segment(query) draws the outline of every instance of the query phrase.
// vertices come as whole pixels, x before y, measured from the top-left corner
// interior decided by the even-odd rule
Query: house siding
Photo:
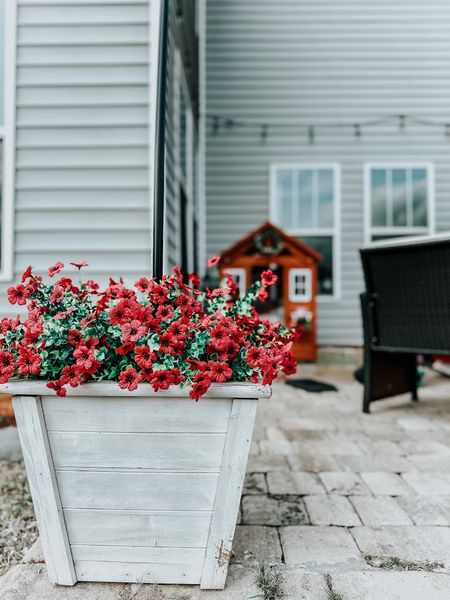
[[[15,272],[21,272],[29,263],[42,273],[56,261],[86,260],[90,264],[89,275],[103,281],[110,275],[123,275],[132,282],[138,274],[149,272],[151,264],[150,135],[150,0],[114,1],[95,0],[88,2],[77,0],[54,2],[19,0],[17,14],[16,157],[15,222]]]
[[[450,4],[441,0],[397,0],[374,3],[370,0],[276,0],[206,0],[206,112],[257,123],[270,121],[267,138],[262,142],[260,127],[230,127],[214,132],[210,120],[206,124],[206,220],[207,256],[219,253],[269,217],[270,167],[271,163],[339,163],[341,167],[341,245],[340,268],[341,297],[336,300],[318,301],[319,344],[358,345],[362,342],[361,321],[358,296],[363,286],[358,250],[364,243],[363,167],[366,161],[433,162],[435,167],[435,218],[437,231],[450,230],[450,143],[442,127],[426,127],[408,122],[402,131],[396,121],[362,129],[362,136],[356,137],[353,128],[319,127],[328,123],[364,122],[384,115],[414,115],[439,122],[446,122],[450,100]],[[308,125],[316,125],[314,144],[308,142]]]

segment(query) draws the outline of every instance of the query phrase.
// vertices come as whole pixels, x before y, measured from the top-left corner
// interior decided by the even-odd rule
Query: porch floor
[[[113,599],[124,600],[248,600],[259,596],[254,569],[257,563],[277,564],[283,572],[285,598],[295,600],[447,600],[450,596],[450,381],[431,373],[427,374],[424,387],[419,390],[420,403],[413,403],[405,396],[373,404],[373,414],[367,415],[361,413],[361,386],[352,379],[353,365],[302,366],[300,375],[334,383],[339,391],[312,395],[279,382],[275,385],[272,399],[260,403],[227,586],[223,592],[202,592],[196,587],[171,586],[79,584],[73,588],[58,588],[48,583],[39,550],[35,548],[25,563],[13,567],[0,581],[0,599],[5,600]]]

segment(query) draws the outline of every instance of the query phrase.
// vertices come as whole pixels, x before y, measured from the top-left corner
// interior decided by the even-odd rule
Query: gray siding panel
[[[108,275],[124,275],[133,282],[139,274],[148,273],[151,267],[149,114],[150,106],[150,0],[91,0],[68,0],[57,2],[19,0],[17,42],[17,109],[15,227],[15,270],[20,272],[30,263],[40,272],[56,261],[87,260],[90,265],[89,274],[105,282]],[[1,306],[3,313],[9,309]]]
[[[249,127],[226,128],[214,133],[210,122],[206,129],[207,255],[218,253],[269,217],[269,169],[272,162],[336,162],[341,164],[341,299],[319,303],[319,344],[360,344],[362,339],[358,295],[363,286],[358,250],[363,243],[363,167],[365,161],[426,161],[435,164],[436,226],[438,231],[450,230],[450,146],[442,127],[426,128],[417,124],[408,124],[402,133],[396,121],[363,130],[359,139],[350,128],[319,128],[326,123],[365,121],[384,115],[410,114],[441,122],[447,121],[450,102],[450,4],[443,0],[401,0],[374,2],[370,0],[325,0],[318,2],[307,0],[226,0],[206,0],[206,112],[259,123],[266,120],[277,125],[269,129],[266,143],[261,142],[260,129]],[[314,145],[308,144],[307,125],[317,125]]]

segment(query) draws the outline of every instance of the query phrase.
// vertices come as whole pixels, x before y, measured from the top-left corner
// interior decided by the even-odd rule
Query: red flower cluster
[[[262,273],[262,282],[254,283],[244,298],[237,298],[237,289],[231,277],[226,277],[226,287],[204,292],[199,290],[200,280],[196,274],[189,275],[187,285],[177,267],[172,275],[159,280],[142,276],[133,287],[127,287],[123,280],[111,281],[103,291],[92,279],[75,286],[70,278],[63,276],[49,286],[28,267],[18,285],[7,290],[12,305],[28,306],[26,319],[3,319],[0,324],[0,384],[14,377],[48,380],[48,387],[61,396],[65,395],[67,386],[75,387],[89,381],[115,380],[122,389],[133,391],[145,381],[156,391],[168,389],[172,385],[191,385],[190,396],[197,400],[206,393],[212,384],[230,381],[260,381],[269,385],[281,370],[288,374],[296,371],[296,364],[290,348],[297,333],[280,325],[261,320],[252,305],[257,299],[263,298],[267,287],[276,283],[277,277],[269,270]],[[63,263],[58,262],[47,271],[50,278],[56,277],[64,268]],[[71,263],[79,271],[87,263]],[[209,263],[216,265],[220,257],[214,257]]]

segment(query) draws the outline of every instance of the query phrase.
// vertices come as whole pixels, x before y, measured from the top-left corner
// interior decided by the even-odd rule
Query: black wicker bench
[[[417,400],[416,358],[418,354],[429,355],[450,355],[450,234],[420,238],[409,238],[401,240],[377,242],[360,251],[366,287],[366,291],[361,296],[364,339],[364,356],[363,379],[364,388],[363,411],[369,412],[371,402],[410,391],[413,400]]]

